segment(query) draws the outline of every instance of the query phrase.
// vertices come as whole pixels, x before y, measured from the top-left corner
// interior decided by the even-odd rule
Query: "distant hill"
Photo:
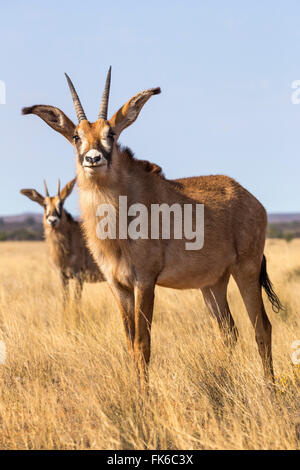
[[[300,213],[269,213],[268,215],[268,219],[269,223],[283,223],[300,222]]]
[[[23,214],[4,216],[0,216],[0,220],[2,219],[6,223],[23,223],[27,218],[32,218],[38,223],[42,223],[43,218],[43,214],[33,213],[23,213]],[[300,213],[268,213],[268,219],[269,223],[292,222],[300,222]]]
[[[8,216],[0,216],[0,241],[13,240],[43,240],[43,227],[42,223],[43,215],[34,213],[24,213],[24,214]]]
[[[24,213],[22,214],[6,216],[0,216],[0,220],[2,219],[5,223],[9,224],[16,223],[24,223],[26,219],[30,218],[34,219],[36,223],[42,223],[43,218],[43,214],[31,213]]]
[[[23,214],[7,216],[0,216],[0,241],[13,240],[43,240],[43,215],[35,213],[23,213]],[[268,215],[268,222],[269,220],[267,235],[270,238],[283,238],[289,241],[294,238],[300,238],[300,213],[272,213]]]
[[[282,238],[288,241],[292,240],[294,238],[300,238],[300,213],[272,213],[268,215],[268,227],[267,236],[270,238]]]

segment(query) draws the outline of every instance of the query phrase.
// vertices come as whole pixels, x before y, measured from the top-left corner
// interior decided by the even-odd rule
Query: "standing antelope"
[[[60,181],[58,181],[58,188],[56,196],[50,198],[47,186],[44,180],[44,184],[46,197],[44,197],[34,189],[21,189],[21,193],[42,206],[44,210],[43,222],[45,237],[49,252],[49,256],[53,264],[58,271],[62,287],[64,306],[69,298],[69,283],[70,279],[75,279],[75,300],[80,301],[83,286],[83,282],[99,282],[105,280],[87,247],[82,232],[81,224],[73,219],[71,215],[63,208],[66,199],[71,193],[76,182],[76,178],[72,180],[60,191]]]
[[[46,105],[37,105],[23,109],[23,114],[36,114],[55,130],[63,135],[75,148],[78,185],[84,226],[89,247],[103,272],[117,301],[123,320],[129,348],[133,351],[141,376],[146,378],[150,356],[151,328],[155,285],[179,289],[200,288],[208,307],[217,319],[221,329],[230,329],[233,338],[237,339],[237,331],[227,301],[227,287],[230,275],[234,277],[242,296],[251,321],[255,330],[256,339],[266,376],[274,378],[271,345],[271,325],[264,308],[262,296],[263,285],[275,310],[280,310],[281,304],[273,290],[267,274],[264,252],[267,220],[265,209],[256,198],[233,179],[222,175],[185,178],[172,181],[168,180],[158,171],[152,171],[152,166],[136,160],[128,149],[123,149],[117,142],[122,131],[136,120],[142,108],[151,96],[160,93],[160,88],[149,89],[136,94],[107,121],[107,114],[111,72],[109,68],[97,122],[89,123],[71,80],[67,77],[78,120],[77,126],[58,108]],[[112,204],[117,209],[120,195],[127,195],[128,205],[142,202],[148,209],[153,204],[169,204],[202,203],[205,207],[205,218],[204,227],[205,239],[203,248],[197,251],[185,250],[185,239],[124,239],[120,237],[113,239],[99,239],[96,232],[98,220],[96,216],[98,205],[105,203]]]

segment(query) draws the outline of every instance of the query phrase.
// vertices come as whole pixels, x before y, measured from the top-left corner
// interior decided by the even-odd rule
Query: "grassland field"
[[[273,327],[273,353],[276,378],[276,395],[271,391],[265,382],[252,328],[236,285],[231,280],[229,291],[229,304],[240,333],[238,345],[232,350],[226,347],[215,320],[210,317],[204,305],[201,292],[196,290],[182,291],[156,288],[152,341],[149,393],[148,397],[141,397],[135,370],[127,351],[120,315],[106,283],[85,285],[81,307],[71,304],[63,313],[57,276],[48,261],[44,242],[0,242],[0,339],[6,346],[6,362],[0,366],[0,449],[300,449],[300,366],[293,364],[291,358],[293,341],[300,340],[300,238],[289,241],[272,239],[267,242],[266,251],[269,275],[286,310],[276,315],[265,296],[265,305]]]

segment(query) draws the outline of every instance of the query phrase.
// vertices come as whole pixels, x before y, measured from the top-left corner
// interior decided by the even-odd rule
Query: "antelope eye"
[[[77,135],[74,135],[73,138],[75,142],[78,142],[80,139],[81,138]]]

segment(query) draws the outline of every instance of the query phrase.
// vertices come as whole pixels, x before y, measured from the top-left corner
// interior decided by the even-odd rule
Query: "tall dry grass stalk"
[[[6,364],[0,366],[0,449],[300,449],[300,428],[297,436],[297,421],[300,415],[300,370],[291,363],[291,343],[300,337],[300,239],[289,242],[273,240],[267,243],[268,270],[275,287],[286,307],[286,311],[279,315],[274,314],[266,300],[267,310],[273,325],[273,349],[277,388],[276,396],[270,391],[264,381],[261,364],[254,338],[254,334],[235,284],[230,284],[229,298],[232,311],[240,332],[238,344],[233,351],[226,347],[215,323],[205,309],[200,291],[179,291],[157,288],[155,305],[149,397],[141,397],[133,366],[127,353],[121,320],[107,285],[85,285],[81,310],[71,305],[66,312],[62,312],[56,276],[48,264],[44,243],[0,243],[0,340],[5,342],[7,353]]]

